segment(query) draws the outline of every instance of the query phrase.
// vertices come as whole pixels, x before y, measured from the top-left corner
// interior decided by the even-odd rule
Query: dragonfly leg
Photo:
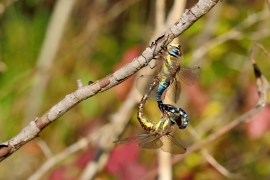
[[[152,60],[159,60],[160,56],[164,53],[160,52],[159,51],[158,55],[157,55],[154,57],[153,58]],[[156,64],[153,66],[151,66],[144,56],[143,57],[145,58],[146,62],[150,69],[154,69],[157,65]],[[154,54],[152,55],[154,56]]]
[[[161,44],[161,49],[164,51],[168,50],[167,49],[166,45],[165,47],[164,45],[167,43],[168,39],[168,37],[163,44],[162,46]],[[154,53],[156,52],[157,42],[156,40],[155,42],[151,44],[155,45],[155,47],[153,52],[153,56],[155,56]],[[162,52],[157,53],[160,54],[161,53],[162,55]],[[164,36],[163,34],[162,38]],[[158,39],[159,39],[159,38],[158,37]]]

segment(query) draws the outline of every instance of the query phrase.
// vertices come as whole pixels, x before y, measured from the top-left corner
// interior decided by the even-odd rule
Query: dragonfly
[[[126,139],[114,141],[115,144],[127,144],[137,142],[139,147],[147,149],[155,149],[159,148],[163,151],[173,154],[182,154],[186,152],[186,148],[177,142],[171,133],[175,125],[179,125],[178,126],[181,130],[188,118],[185,112],[181,108],[177,108],[171,105],[171,108],[174,109],[174,113],[169,113],[163,114],[162,118],[157,122],[153,122],[147,118],[143,114],[143,108],[146,102],[149,95],[156,85],[157,86],[159,83],[157,79],[152,82],[148,91],[143,97],[138,107],[138,119],[141,125],[148,133],[139,135],[140,136],[126,138]]]
[[[156,76],[150,75],[143,75],[138,78],[136,82],[136,86],[140,93],[144,95],[148,91],[149,87],[147,85],[151,83],[156,80],[160,83],[151,92],[149,95],[149,99],[154,99],[158,102],[158,106],[162,113],[171,112],[178,111],[169,104],[163,104],[162,100],[163,100],[166,95],[170,99],[175,103],[176,103],[180,96],[181,89],[181,85],[178,79],[181,79],[186,85],[190,86],[194,84],[198,79],[200,75],[200,67],[195,67],[191,68],[182,66],[180,64],[180,57],[182,56],[181,47],[179,44],[171,44],[162,50],[156,58],[156,64],[158,73]],[[166,93],[170,90],[171,89],[170,93]]]

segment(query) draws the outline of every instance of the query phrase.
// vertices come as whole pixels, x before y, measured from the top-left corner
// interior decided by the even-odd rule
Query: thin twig
[[[51,151],[46,142],[39,138],[35,141],[40,148],[44,154],[48,159],[53,157],[53,155]]]
[[[162,180],[168,180],[172,179],[172,172],[171,159],[171,155],[167,153],[165,153],[160,150],[159,149],[157,156],[158,156],[159,172],[159,179]],[[166,11],[165,0],[156,0],[155,16],[156,22],[156,33],[160,33],[157,31],[161,31],[164,27],[165,29],[165,17]],[[174,5],[169,13],[176,14],[176,11],[173,11],[173,7],[175,6],[175,2],[177,1],[174,1]],[[169,23],[173,23],[172,21]]]
[[[202,148],[202,150],[201,151],[206,160],[223,175],[226,177],[231,178],[238,178],[241,177],[237,174],[235,174],[230,172],[224,167],[216,161],[216,160],[209,152],[206,148]],[[201,139],[200,137],[193,127],[190,124],[189,128],[187,128],[190,134],[198,141]]]
[[[261,21],[270,17],[270,12],[265,10],[262,11],[249,16],[239,24],[235,27],[223,34],[209,41],[202,46],[195,50],[193,54],[193,58],[191,59],[196,59],[195,60],[196,65],[206,53],[207,52],[211,49],[231,39],[239,39],[244,37],[242,34],[243,29],[245,29],[258,22],[259,21]]]
[[[99,30],[103,25],[108,23],[116,18],[123,12],[129,8],[131,6],[136,3],[140,1],[141,0],[126,0],[124,1],[120,1],[118,2],[107,11],[105,16],[99,17],[98,16],[98,20],[95,18],[90,18],[90,19],[86,24],[82,31],[73,41],[76,45],[80,45],[83,44],[84,41],[88,39],[93,35],[95,31]]]
[[[210,164],[223,175],[228,178],[238,179],[242,176],[239,174],[231,173],[231,172],[226,169],[226,168],[216,161],[216,160],[209,152],[206,148],[202,148],[201,152],[202,152],[203,155]]]
[[[222,128],[209,136],[206,139],[199,142],[195,144],[188,148],[188,150],[186,154],[178,156],[175,156],[173,159],[173,164],[177,163],[178,162],[191,153],[200,149],[206,145],[207,144],[217,139],[218,138],[231,130],[241,123],[246,121],[253,117],[261,111],[262,108],[263,110],[263,106],[259,106],[252,109],[233,121]]]
[[[256,43],[255,45],[263,51],[267,58],[268,57],[270,60],[270,53],[264,48],[262,44]],[[252,57],[253,59],[255,58],[253,57]],[[255,61],[254,60],[254,62],[255,62]]]
[[[155,13],[155,19],[156,25],[155,29],[162,29],[164,27],[165,13],[166,6],[165,5],[165,0],[156,0]]]
[[[164,151],[159,150],[158,153],[158,159],[159,179],[162,180],[168,180],[172,179],[173,175],[172,173],[171,156],[172,158],[171,154],[163,152]],[[163,21],[162,23],[163,23],[161,27],[163,26],[163,28],[167,26],[168,24],[172,24],[184,11],[186,2],[186,0],[178,1],[180,0],[175,0],[173,5],[168,15],[166,22]],[[178,44],[179,42],[179,38],[175,38],[172,43]],[[165,97],[164,102],[168,101],[167,97]],[[156,17],[158,15],[157,13]],[[163,14],[165,14],[164,12]]]

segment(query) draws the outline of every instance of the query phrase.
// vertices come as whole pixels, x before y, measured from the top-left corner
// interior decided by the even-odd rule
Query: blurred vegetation
[[[263,44],[270,51],[270,23],[269,18],[257,22],[247,28],[241,28],[241,23],[249,16],[266,8],[264,1],[244,0],[237,1],[225,0],[213,8],[221,8],[214,14],[208,14],[197,22],[180,37],[180,42],[184,53],[183,64],[188,65],[193,64],[201,66],[202,72],[197,87],[183,87],[179,104],[190,115],[190,123],[201,136],[205,137],[256,105],[256,91],[253,70],[249,60],[250,50],[253,44],[257,42]],[[124,61],[123,54],[134,47],[143,49],[147,46],[154,31],[155,1],[138,1],[130,6],[114,19],[99,26],[99,21],[106,17],[108,12],[118,1],[95,1],[81,0],[76,2],[63,35],[56,57],[50,70],[50,79],[45,91],[39,115],[44,113],[68,94],[77,89],[76,79],[81,79],[85,85],[90,81],[95,81],[113,72]],[[20,0],[0,2],[1,39],[0,50],[0,141],[4,142],[18,134],[26,124],[24,118],[26,109],[31,102],[28,98],[34,74],[37,70],[36,64],[55,3],[53,0]],[[207,147],[215,159],[231,172],[243,174],[246,179],[268,179],[270,174],[269,158],[270,138],[270,124],[257,118],[252,122],[239,126]],[[46,128],[40,135],[54,154],[61,152],[67,147],[97,128],[108,122],[109,116],[116,112],[121,105],[123,99],[114,88],[79,104],[55,122]],[[30,176],[46,159],[39,146],[34,142],[30,142],[0,164],[0,179],[24,179]],[[199,151],[190,155],[174,167],[174,179],[226,179],[206,161]],[[83,170],[86,162],[92,158],[95,149],[93,144],[90,148],[75,154],[59,164],[47,173],[44,179],[55,179],[60,176],[64,179],[76,179]],[[239,24],[240,35],[212,48],[201,58],[195,61],[192,55],[197,48],[229,31]],[[142,150],[132,145],[130,149],[137,148],[139,154],[137,159],[131,159],[129,163],[134,164],[134,168],[143,174],[157,165],[156,151]],[[270,80],[270,61],[258,50],[255,57],[259,66],[268,80]],[[136,118],[136,109],[134,114],[122,137],[141,134],[142,130]],[[195,139],[186,131],[176,130],[175,137],[187,147],[193,143]],[[119,175],[108,168],[113,161],[109,161],[107,169],[97,175],[102,179],[131,179]],[[155,102],[148,102],[145,111],[146,115],[152,119],[158,119],[159,115]],[[86,37],[82,36],[87,22],[96,19],[97,29]],[[204,40],[202,34],[206,28],[205,24],[211,16],[217,16],[217,20],[210,28],[209,37]],[[166,13],[170,11],[173,1],[166,1]],[[270,121],[269,110],[259,118]],[[187,3],[186,8],[192,7],[197,1],[192,0]],[[115,148],[117,152],[126,147],[122,146]],[[260,131],[259,135],[254,135],[254,131]],[[261,123],[264,128],[258,127],[257,123]],[[81,163],[80,158],[87,159]],[[26,121],[31,122],[35,117]],[[129,151],[128,147],[122,151]],[[125,88],[130,88],[127,84]],[[188,94],[192,92],[197,94]]]

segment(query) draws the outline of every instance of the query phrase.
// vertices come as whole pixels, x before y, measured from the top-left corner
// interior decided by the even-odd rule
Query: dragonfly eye
[[[179,57],[182,55],[181,51],[180,47],[181,48],[179,44],[175,44],[177,45],[169,45],[167,49],[168,49],[168,53],[173,56],[178,58]]]
[[[170,123],[173,125],[176,124],[179,128],[180,129],[185,129],[186,128],[188,124],[185,120],[183,116],[174,116],[174,118],[172,119],[170,119]]]
[[[170,120],[171,124],[178,124],[176,125],[180,128],[178,129],[185,129],[187,127],[188,123],[188,115],[180,108],[172,108],[172,106],[167,106],[171,108],[167,109],[170,111]]]

